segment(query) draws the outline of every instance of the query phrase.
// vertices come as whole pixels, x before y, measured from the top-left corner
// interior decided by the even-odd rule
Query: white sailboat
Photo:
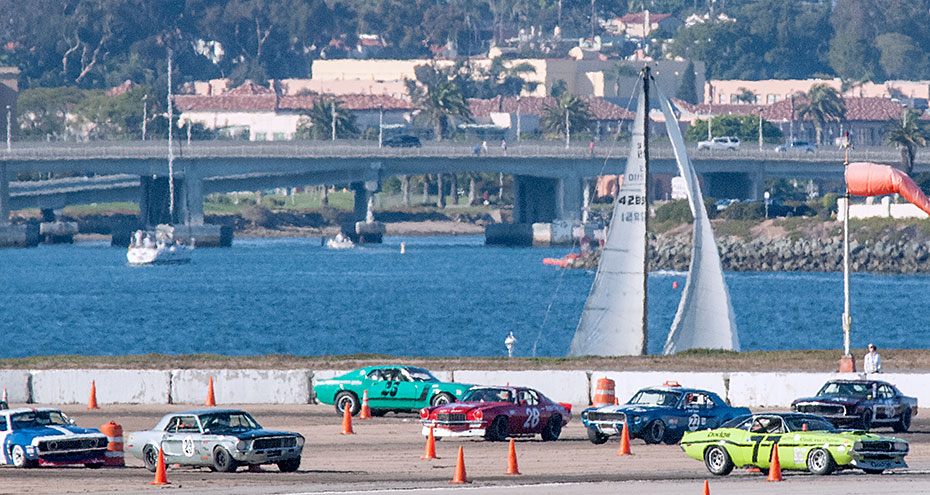
[[[176,264],[190,262],[193,249],[194,240],[188,245],[176,240],[174,236],[174,227],[170,225],[159,225],[154,232],[137,231],[131,239],[127,252],[127,261],[133,265],[162,264]],[[174,216],[174,175],[173,128],[172,76],[171,49],[169,45],[168,50],[168,123],[168,157],[169,179],[169,218],[173,220]]]
[[[632,135],[631,146],[623,181],[614,204],[614,209],[597,273],[570,348],[569,356],[595,355],[609,356],[646,354],[648,319],[646,243],[649,151],[647,136],[649,128],[648,113],[651,81],[648,67],[644,70]],[[687,155],[676,117],[667,98],[656,88],[656,95],[664,115],[680,172],[688,188],[689,203],[695,219],[691,264],[679,308],[663,351],[668,354],[692,348],[710,348],[740,350],[734,315],[720,264],[718,250],[704,206],[697,176]]]

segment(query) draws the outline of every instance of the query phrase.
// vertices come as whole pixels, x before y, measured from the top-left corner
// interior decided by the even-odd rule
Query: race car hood
[[[290,432],[269,430],[263,429],[258,429],[242,432],[231,432],[225,433],[231,436],[233,436],[241,440],[249,440],[262,437],[289,436],[298,436],[300,435]],[[224,432],[211,432],[215,434],[224,434]]]
[[[824,396],[819,396],[795,399],[792,404],[816,402],[845,405],[857,405],[862,399],[847,396],[835,395],[826,395]]]
[[[52,426],[38,426],[27,428],[18,429],[14,432],[34,437],[59,436],[95,435],[103,435],[99,430],[82,428],[71,425],[56,425]]]
[[[642,405],[635,404],[625,404],[621,405],[610,405],[594,409],[599,412],[620,412],[628,414],[642,414],[650,412],[668,410],[672,408],[668,406]]]
[[[502,402],[455,402],[431,410],[431,415],[437,413],[457,414],[464,413],[480,409],[487,409],[500,406],[514,406],[514,404]]]

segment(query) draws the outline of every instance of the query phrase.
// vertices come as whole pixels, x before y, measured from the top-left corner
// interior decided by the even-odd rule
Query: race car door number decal
[[[704,424],[706,424],[706,418],[702,418],[696,413],[690,416],[688,420],[688,427],[690,431],[695,431]]]
[[[195,447],[194,442],[192,436],[188,435],[183,439],[182,444],[183,452],[186,457],[191,458],[195,455]]]
[[[540,412],[538,408],[528,408],[526,412],[528,417],[523,425],[524,428],[535,428],[539,424],[540,420]]]
[[[386,396],[390,395],[392,397],[396,396],[398,391],[398,386],[399,382],[395,381],[387,381],[386,384],[385,389],[381,391],[381,396]]]

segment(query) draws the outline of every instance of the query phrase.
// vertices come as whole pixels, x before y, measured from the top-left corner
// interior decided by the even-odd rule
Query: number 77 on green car
[[[369,406],[373,415],[379,416],[388,412],[415,411],[428,406],[437,406],[456,401],[473,385],[448,382],[442,382],[426,369],[414,366],[398,365],[385,365],[361,368],[331,379],[317,381],[314,386],[314,394],[319,402],[334,405],[338,414],[344,414],[344,408],[348,407],[353,416],[360,411],[363,394],[367,389],[369,400]]]

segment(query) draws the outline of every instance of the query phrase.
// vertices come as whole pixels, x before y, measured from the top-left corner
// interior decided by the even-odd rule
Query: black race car
[[[790,408],[794,411],[821,415],[838,427],[853,427],[867,430],[876,426],[890,426],[897,432],[908,431],[913,416],[917,414],[917,399],[903,395],[895,386],[883,381],[860,379],[862,380],[832,380],[827,382],[814,397],[796,399]]]

